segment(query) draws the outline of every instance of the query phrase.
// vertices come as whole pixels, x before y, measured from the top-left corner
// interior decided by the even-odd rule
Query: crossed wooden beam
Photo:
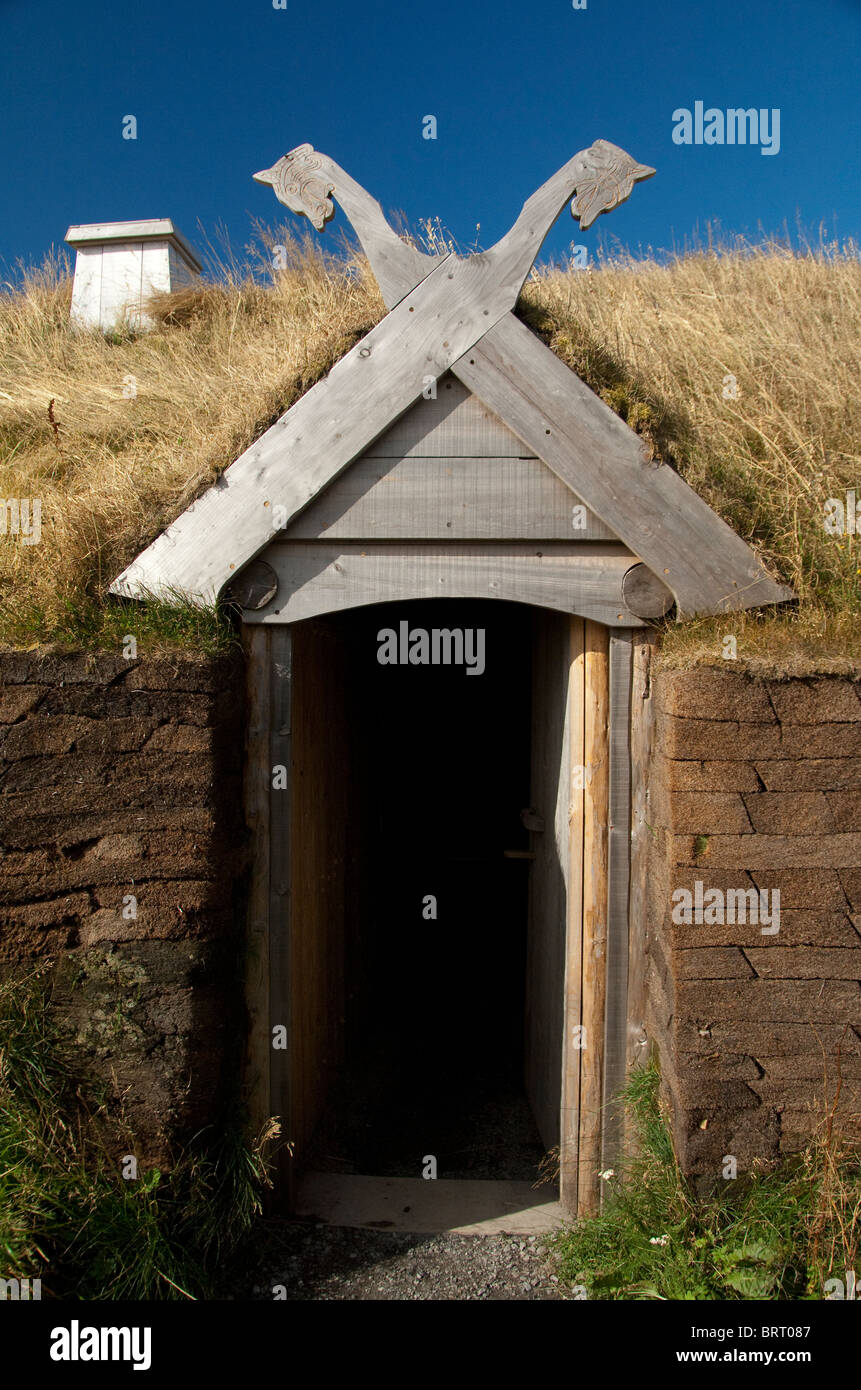
[[[668,466],[649,463],[635,434],[511,312],[550,227],[569,198],[583,229],[628,198],[636,182],[655,174],[612,143],[600,140],[579,152],[529,198],[509,232],[486,253],[428,255],[397,235],[375,200],[333,160],[304,143],[253,177],[272,186],[280,201],[323,231],[337,200],[352,223],[379,284],[389,313],[119,576],[111,591],[128,597],[182,597],[205,606],[273,539],[273,510],[286,525],[425,392],[428,380],[451,370],[491,411],[498,415],[673,592],[680,614],[721,611],[781,601],[793,595],[769,577],[752,551]],[[677,543],[668,544],[668,527]]]

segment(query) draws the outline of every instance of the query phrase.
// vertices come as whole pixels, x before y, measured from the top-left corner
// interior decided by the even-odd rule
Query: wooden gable
[[[281,535],[284,540],[402,540],[438,538],[442,540],[549,539],[570,541],[619,540],[528,447],[450,373],[439,380],[435,397],[420,400],[314,500]]]
[[[291,621],[311,614],[286,598],[309,581],[330,575],[337,608],[359,568],[363,571],[351,604],[427,594],[489,594],[552,606],[616,626],[665,613],[664,593],[673,595],[679,616],[732,611],[792,599],[792,591],[772,579],[757,556],[668,465],[650,461],[635,433],[511,313],[548,228],[573,191],[572,213],[586,226],[627,198],[636,182],[655,173],[609,141],[582,150],[529,198],[513,227],[495,246],[479,254],[425,256],[393,232],[375,200],[327,156],[301,145],[255,178],[273,186],[280,200],[324,228],[336,196],[354,223],[390,312],[114,580],[111,592],[128,597],[184,597],[200,605],[212,604],[241,576],[261,621]],[[287,542],[272,540],[275,515],[288,527]],[[436,401],[424,400],[428,381],[437,383]],[[585,527],[574,525],[577,506],[585,507]],[[631,557],[641,562],[630,593]],[[551,594],[545,582],[552,565],[558,568]],[[491,558],[486,546],[507,547],[509,552]],[[363,546],[390,547],[373,557]],[[373,597],[374,564],[381,589]],[[390,546],[410,546],[400,558]]]

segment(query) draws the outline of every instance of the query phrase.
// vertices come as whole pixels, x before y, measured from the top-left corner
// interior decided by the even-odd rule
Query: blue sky
[[[633,250],[678,246],[717,221],[726,235],[804,229],[809,235],[861,239],[858,60],[861,49],[861,0],[708,0],[590,0],[579,10],[568,0],[437,0],[432,4],[387,0],[286,0],[286,10],[267,0],[139,0],[129,6],[100,0],[0,0],[3,137],[0,143],[0,268],[6,276],[19,259],[38,263],[71,223],[170,216],[195,246],[224,226],[236,252],[251,240],[253,217],[273,224],[292,216],[251,175],[303,140],[328,153],[410,225],[437,216],[463,244],[488,246],[506,231],[526,197],[576,151],[601,136],[658,170],[624,206],[583,233],[564,211],[545,244],[542,259],[563,256],[573,242],[590,247],[614,239]],[[698,102],[716,108],[780,109],[780,152],[769,156],[757,146],[674,144],[672,112]],[[137,140],[122,139],[123,116],[137,116]],[[422,118],[437,118],[437,140],[422,139]],[[340,213],[324,235],[348,224]]]

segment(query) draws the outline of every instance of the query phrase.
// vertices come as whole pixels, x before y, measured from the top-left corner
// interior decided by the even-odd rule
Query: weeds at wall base
[[[168,1173],[152,1168],[127,1181],[99,1138],[101,1115],[87,1110],[74,1077],[63,1062],[51,1016],[48,972],[44,969],[0,982],[0,1277],[41,1278],[43,1298],[86,1300],[203,1298],[209,1296],[223,1261],[237,1254],[262,1209],[262,1196],[269,1183],[267,1158],[278,1128],[271,1125],[249,1142],[238,1115],[228,1116],[222,1127],[198,1134]],[[134,1153],[134,1140],[128,1135],[128,1153]]]
[[[654,1064],[632,1073],[624,1097],[637,1136],[639,1156],[620,1168],[605,1183],[602,1213],[581,1221],[548,1240],[565,1280],[584,1286],[591,1300],[823,1300],[827,1279],[844,1279],[846,1271],[857,1269],[861,1231],[861,1154],[843,1146],[826,1122],[803,1154],[774,1165],[761,1164],[734,1180],[718,1180],[711,1194],[699,1197],[682,1176],[675,1158],[669,1129],[659,1107],[659,1072]]]

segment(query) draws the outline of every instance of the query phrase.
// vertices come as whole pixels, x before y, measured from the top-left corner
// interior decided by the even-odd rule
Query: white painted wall
[[[200,265],[192,250],[167,219],[140,223],[97,224],[70,228],[65,239],[77,249],[70,320],[78,327],[99,329],[104,332],[118,331],[126,327],[139,331],[153,326],[143,307],[148,296],[155,292],[166,292],[192,284],[200,271]]]

